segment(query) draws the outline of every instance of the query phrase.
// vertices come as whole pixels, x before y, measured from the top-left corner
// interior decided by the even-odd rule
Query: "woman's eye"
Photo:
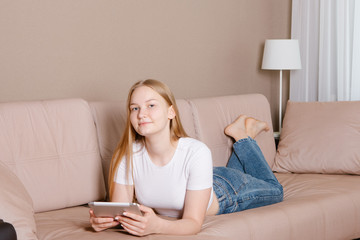
[[[137,111],[138,109],[138,107],[133,107],[132,106],[131,111]]]
[[[149,108],[151,108],[155,107],[155,104],[151,104],[150,103]]]

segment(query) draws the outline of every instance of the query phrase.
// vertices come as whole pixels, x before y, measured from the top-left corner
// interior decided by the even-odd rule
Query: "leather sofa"
[[[51,100],[0,103],[0,218],[10,223],[15,227],[18,239],[68,239],[139,239],[118,229],[111,229],[97,233],[93,231],[89,223],[88,202],[105,199],[109,164],[111,156],[123,130],[126,116],[124,102],[112,102],[106,101],[90,102],[80,99]],[[360,102],[335,104],[295,103],[288,102],[278,149],[276,149],[272,130],[260,134],[256,139],[266,159],[284,188],[284,201],[273,205],[230,214],[206,217],[201,233],[191,236],[148,235],[141,239],[215,239],[277,239],[354,239],[360,237],[360,135]],[[178,100],[181,118],[185,128],[190,136],[201,140],[210,147],[215,167],[225,165],[231,151],[232,142],[223,132],[224,127],[231,122],[241,113],[266,121],[272,126],[269,103],[265,97],[259,94],[242,95]]]

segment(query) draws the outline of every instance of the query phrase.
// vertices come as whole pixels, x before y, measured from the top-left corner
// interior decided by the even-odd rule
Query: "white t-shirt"
[[[189,138],[180,138],[178,144],[177,148],[171,161],[166,165],[161,167],[154,164],[151,160],[145,147],[142,147],[140,143],[135,143],[133,147],[133,174],[129,173],[129,179],[126,179],[126,162],[124,158],[120,164],[114,179],[116,183],[127,185],[133,185],[135,182],[135,191],[138,202],[143,205],[153,208],[158,214],[173,217],[180,218],[183,212],[186,190],[201,190],[209,188],[212,189],[213,175],[212,159],[210,150],[205,144],[195,139]],[[211,198],[207,207],[211,206],[213,194],[211,192]]]

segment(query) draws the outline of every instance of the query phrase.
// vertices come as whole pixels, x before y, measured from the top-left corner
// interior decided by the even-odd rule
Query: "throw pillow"
[[[349,174],[360,174],[360,101],[346,102],[293,102],[289,101],[287,107],[283,123],[283,128],[281,134],[273,170],[279,172],[310,173]]]

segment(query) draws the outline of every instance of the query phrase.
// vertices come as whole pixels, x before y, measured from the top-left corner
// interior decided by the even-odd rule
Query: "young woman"
[[[199,141],[188,137],[182,126],[174,96],[166,85],[156,80],[146,80],[135,83],[130,90],[127,101],[128,111],[127,126],[113,157],[109,176],[110,200],[116,202],[133,202],[135,196],[140,204],[140,208],[144,215],[140,216],[127,212],[115,218],[97,218],[90,209],[90,221],[95,231],[101,231],[119,224],[130,234],[141,236],[156,233],[182,235],[199,233],[206,215],[224,214],[267,205],[283,201],[283,189],[272,172],[254,138],[260,133],[268,130],[268,125],[264,122],[242,115],[225,128],[225,134],[234,139],[233,152],[226,167],[212,167],[212,160],[210,151],[206,145]],[[176,220],[165,217],[174,217]]]

